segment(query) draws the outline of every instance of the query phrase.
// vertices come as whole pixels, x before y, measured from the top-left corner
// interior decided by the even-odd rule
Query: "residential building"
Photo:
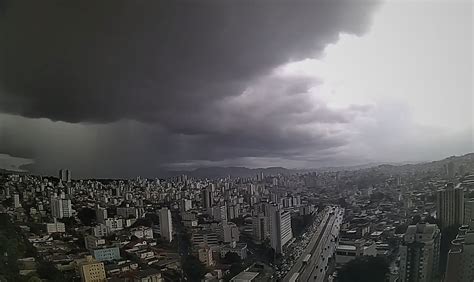
[[[104,262],[99,262],[91,256],[86,256],[86,258],[78,261],[77,265],[78,271],[83,282],[106,282],[106,275],[104,266]]]
[[[443,228],[455,225],[462,225],[464,222],[464,194],[463,189],[458,185],[456,188],[453,183],[447,183],[444,189],[438,190],[437,195],[437,217],[439,221],[441,228]]]
[[[165,240],[169,242],[171,242],[173,238],[172,235],[173,234],[172,219],[170,210],[165,207],[160,210],[160,231],[161,237]]]
[[[464,225],[459,228],[459,232],[455,240],[452,241],[451,248],[448,254],[448,258],[445,279],[446,282],[452,281],[463,282],[470,282],[474,281],[474,221],[470,221],[470,225]]]
[[[277,205],[272,205],[269,207],[270,229],[270,233],[271,245],[273,249],[274,249],[276,253],[283,253],[283,248],[293,237],[291,226],[291,216],[290,212],[281,210]]]
[[[433,281],[438,274],[439,257],[440,247],[440,231],[435,224],[418,223],[417,225],[409,225],[404,236],[402,245],[400,247],[400,282],[428,282]]]

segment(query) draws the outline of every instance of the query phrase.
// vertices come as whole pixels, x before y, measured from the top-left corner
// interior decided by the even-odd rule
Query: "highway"
[[[317,229],[314,233],[309,244],[290,270],[283,279],[284,282],[291,281],[324,281],[329,257],[333,255],[336,244],[335,239],[339,233],[340,224],[342,223],[343,209],[335,207],[333,215],[328,209]],[[309,253],[311,255],[309,260],[307,263],[303,262]],[[298,272],[298,276],[294,274]]]

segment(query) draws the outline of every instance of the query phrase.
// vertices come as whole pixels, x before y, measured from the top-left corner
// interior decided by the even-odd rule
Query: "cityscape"
[[[42,176],[4,171],[1,178],[1,216],[2,278],[8,281],[34,281],[44,279],[51,281],[313,281],[471,281],[473,277],[474,211],[474,153],[433,162],[410,165],[381,165],[372,167],[308,172],[267,174],[262,170],[252,177],[193,178],[184,174],[167,179],[145,178],[101,180],[95,179],[74,179],[72,170],[61,169],[57,176]]]
[[[417,282],[474,282],[474,0],[141,0],[0,0],[0,282]]]

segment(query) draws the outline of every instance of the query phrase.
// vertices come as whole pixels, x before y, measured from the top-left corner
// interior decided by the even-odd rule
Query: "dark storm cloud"
[[[337,124],[346,124],[355,116],[367,110],[363,105],[335,111],[308,91],[319,82],[303,77],[286,77],[274,73],[274,68],[285,63],[320,54],[327,44],[335,41],[341,32],[362,34],[367,28],[374,1],[337,0],[333,1],[286,1],[280,0],[244,1],[34,1],[4,0],[0,17],[0,111],[10,120],[0,124],[0,152],[35,159],[37,169],[53,171],[60,166],[73,166],[68,160],[75,160],[78,171],[87,176],[97,167],[106,175],[130,174],[147,168],[151,174],[159,165],[194,160],[220,161],[241,158],[285,158],[342,146],[349,141],[337,128]],[[13,115],[27,117],[15,119]]]
[[[361,33],[366,28],[373,3],[365,1],[220,1],[20,1],[6,1],[6,9],[1,19],[1,64],[0,83],[3,87],[1,111],[32,117],[42,117],[71,122],[109,122],[124,118],[160,122],[172,112],[189,111],[203,107],[222,97],[236,95],[245,89],[248,80],[264,73],[277,65],[320,52],[326,44],[337,39],[339,32]]]

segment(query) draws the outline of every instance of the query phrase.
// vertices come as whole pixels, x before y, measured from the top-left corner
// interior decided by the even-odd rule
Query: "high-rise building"
[[[445,281],[470,282],[474,281],[474,221],[471,221],[469,225],[464,225],[459,228],[459,232],[455,240],[452,241],[451,248],[448,254],[448,258],[446,272]]]
[[[463,190],[460,186],[454,187],[454,183],[448,183],[444,189],[438,190],[437,195],[437,217],[439,221],[441,228],[443,228],[455,225],[459,225],[463,224],[464,220],[464,194]]]
[[[450,161],[450,162],[444,165],[445,173],[447,178],[449,179],[453,179],[455,174],[455,167],[454,162]]]
[[[105,282],[106,280],[106,275],[105,271],[104,264],[103,262],[99,262],[96,260],[91,256],[87,256],[86,258],[78,262],[77,265],[79,273],[80,273],[81,279],[84,282]]]
[[[14,195],[13,193],[14,207],[15,208],[20,208],[21,206],[19,195],[20,194],[15,193]]]
[[[65,218],[73,216],[72,204],[70,199],[62,197],[53,197],[50,202],[51,208],[51,213],[54,218]]]
[[[220,206],[216,206],[212,208],[212,217],[216,220],[222,222],[227,222],[227,207],[224,205]]]
[[[108,216],[107,213],[107,209],[105,208],[99,207],[101,206],[96,206],[96,211],[95,209],[96,214],[96,218],[98,223],[105,224],[105,220],[106,220]]]
[[[284,245],[293,238],[291,226],[291,216],[290,212],[281,210],[277,205],[272,205],[269,207],[270,231],[271,246],[274,249],[276,253],[282,253]]]
[[[220,238],[224,243],[237,242],[239,241],[240,237],[240,233],[238,228],[234,223],[230,223],[224,222],[221,227],[221,238]]]
[[[172,222],[171,213],[169,209],[167,208],[162,208],[160,211],[160,227],[161,237],[166,240],[166,241],[171,242],[173,238],[172,237]]]
[[[60,169],[59,172],[59,180],[61,180],[63,182],[71,182],[71,171],[67,169]]]
[[[464,224],[470,224],[473,219],[474,221],[474,199],[469,199],[471,200],[466,200],[464,206]]]
[[[403,239],[402,245],[400,247],[400,282],[428,282],[433,281],[438,272],[440,245],[440,229],[434,224],[419,223],[416,225],[411,225],[408,227]]]
[[[211,208],[212,206],[213,201],[212,196],[212,188],[213,187],[209,186],[202,190],[202,196],[201,194],[202,202],[202,206],[207,210]]]
[[[252,218],[252,234],[253,238],[256,242],[261,243],[270,236],[269,218],[262,214]]]

